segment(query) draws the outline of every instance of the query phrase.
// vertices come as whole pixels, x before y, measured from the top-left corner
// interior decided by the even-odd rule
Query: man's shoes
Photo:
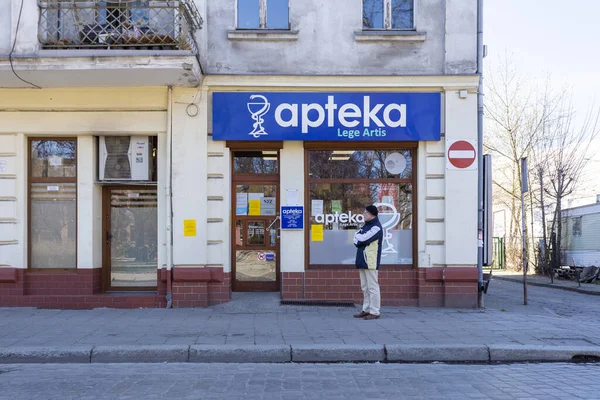
[[[369,313],[362,311],[358,314],[356,314],[355,313],[354,318],[364,318],[370,315]]]
[[[362,319],[367,320],[372,320],[379,319],[380,317],[380,315],[369,314],[367,315]]]

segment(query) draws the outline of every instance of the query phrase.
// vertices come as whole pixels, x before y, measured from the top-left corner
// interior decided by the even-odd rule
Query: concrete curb
[[[90,361],[93,363],[150,363],[173,362],[188,362],[189,356],[189,346],[183,345],[161,345],[133,346],[129,345],[127,346],[97,346],[92,349]]]
[[[385,352],[384,345],[340,345],[336,344],[330,345],[292,345],[292,362],[312,362],[316,363],[325,362],[381,362],[385,361]]]
[[[228,345],[194,345],[190,347],[189,356],[189,362],[200,363],[287,363],[291,362],[291,345],[248,345],[244,346]]]
[[[387,345],[314,345],[173,345],[117,346],[32,347],[0,347],[0,364],[31,363],[174,363],[288,363],[293,362],[308,363],[367,362],[412,363],[448,362],[465,363],[553,362],[567,362],[591,360],[600,360],[600,346],[504,345],[403,345],[399,344]]]
[[[600,346],[554,346],[534,345],[530,346],[516,345],[489,345],[490,361],[495,362],[525,362],[534,361],[557,362],[568,362],[576,360],[579,358],[590,357],[594,357],[600,359]]]
[[[485,362],[489,362],[489,351],[487,346],[483,345],[386,345],[387,356],[386,360],[390,362]]]
[[[528,280],[527,285],[542,287],[546,287],[556,289],[580,293],[591,295],[600,296],[600,292],[596,291],[587,290],[583,288],[575,287],[570,287],[556,286],[550,283],[540,283],[532,282]],[[523,280],[521,279],[495,275],[491,278],[501,280],[518,283],[522,284]]]
[[[90,363],[92,346],[53,347],[43,347],[6,347],[0,348],[0,364],[23,363]]]

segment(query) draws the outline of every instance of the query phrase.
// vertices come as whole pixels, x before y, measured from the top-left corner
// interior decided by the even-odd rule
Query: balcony
[[[100,0],[38,0],[39,12],[38,39],[43,50],[144,50],[153,52],[186,51],[195,55],[198,51],[194,35],[197,30],[201,28],[202,20],[193,0],[158,1],[126,0],[114,0],[110,1]]]
[[[39,87],[111,87],[144,86],[173,86],[196,87],[202,78],[198,40],[204,39],[201,33],[202,20],[193,0],[109,0],[38,0],[38,3],[26,1],[21,23],[23,27],[37,27],[37,31],[23,28],[19,33],[12,60],[0,57],[0,87],[18,88]]]

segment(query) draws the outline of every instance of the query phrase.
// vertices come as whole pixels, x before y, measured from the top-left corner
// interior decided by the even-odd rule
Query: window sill
[[[421,31],[409,31],[387,30],[362,30],[360,31],[355,31],[355,40],[359,42],[398,42],[396,41],[405,42],[424,42],[428,33]]]
[[[298,38],[298,31],[287,30],[261,29],[254,30],[228,30],[228,40],[253,41],[296,41]]]

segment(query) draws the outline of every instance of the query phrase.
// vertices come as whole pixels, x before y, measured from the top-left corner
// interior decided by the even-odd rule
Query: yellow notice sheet
[[[192,237],[196,236],[197,232],[196,225],[196,220],[184,220],[184,237]]]
[[[261,200],[250,200],[248,201],[249,205],[249,211],[248,215],[253,216],[260,216],[261,214]]]
[[[311,227],[311,240],[317,242],[322,242],[324,239],[324,226],[319,224],[313,224]]]

